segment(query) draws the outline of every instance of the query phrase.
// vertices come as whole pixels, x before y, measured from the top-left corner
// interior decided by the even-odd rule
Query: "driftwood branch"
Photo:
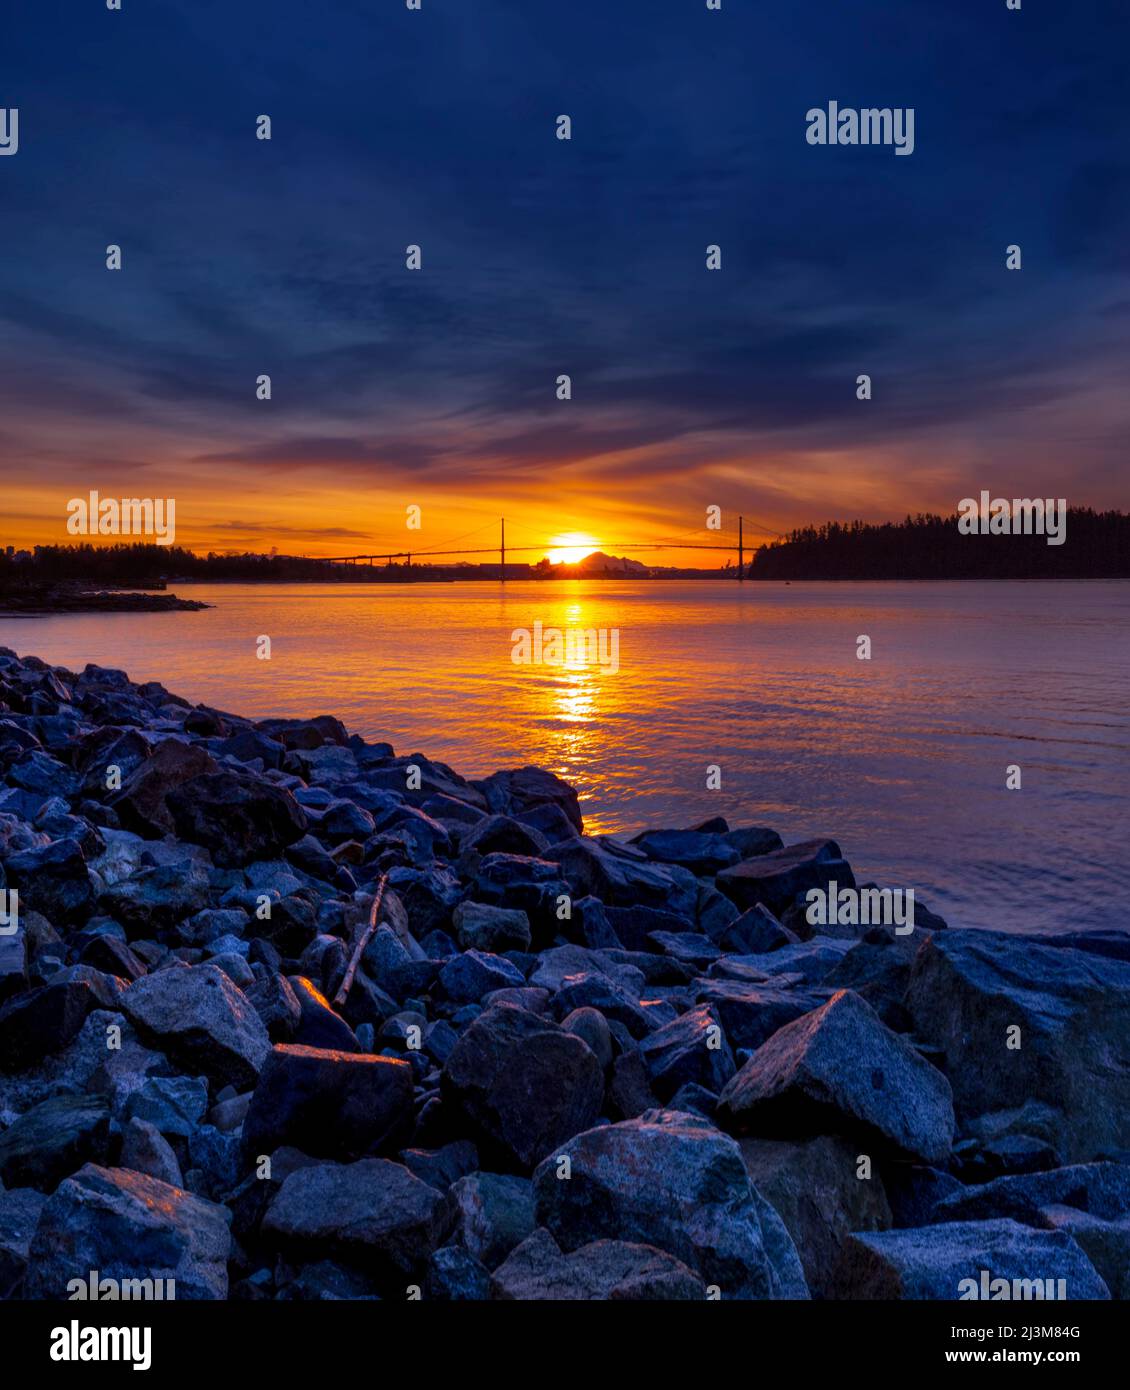
[[[359,966],[363,951],[374,934],[378,923],[387,880],[387,872],[382,874],[372,901],[367,924],[362,928],[355,930],[349,962],[340,986],[333,999],[334,1007],[341,1007],[345,1002]]]

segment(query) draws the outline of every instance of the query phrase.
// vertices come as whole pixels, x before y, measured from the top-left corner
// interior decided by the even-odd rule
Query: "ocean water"
[[[467,776],[535,762],[576,784],[589,830],[691,825],[711,815],[774,827],[789,842],[818,835],[836,838],[860,880],[907,888],[953,924],[1045,933],[1085,927],[1130,927],[1123,903],[1130,759],[1130,582],[774,584],[596,580],[552,583],[290,586],[176,585],[177,593],[216,605],[201,612],[0,619],[0,643],[79,670],[88,661],[124,668],[134,680],[158,679],[177,694],[249,716],[335,713],[352,731],[445,761]],[[514,631],[603,629],[605,660],[576,658],[565,665],[514,663]],[[1008,767],[1020,768],[1021,790],[1005,789]],[[256,656],[260,636],[271,637],[270,661]],[[859,637],[870,637],[871,660],[857,659]],[[720,787],[707,787],[710,767],[719,769]]]

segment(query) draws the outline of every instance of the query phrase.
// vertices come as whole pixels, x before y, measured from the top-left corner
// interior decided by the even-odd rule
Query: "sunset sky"
[[[977,491],[1066,497],[1071,505],[1130,506],[1126,448],[1130,433],[1130,127],[1125,100],[1130,8],[1097,0],[1006,10],[1003,0],[823,7],[730,0],[715,14],[698,0],[427,0],[418,14],[394,0],[126,0],[121,14],[78,0],[39,0],[6,25],[0,53],[0,105],[20,109],[19,154],[0,160],[0,502],[4,543],[65,541],[66,500],[94,488],[104,495],[175,497],[178,544],[324,555],[406,545],[405,507],[424,509],[418,550],[506,518],[513,546],[578,532],[597,541],[693,534],[711,503],[779,531],[805,521],[951,510]],[[804,113],[833,99],[842,105],[914,107],[916,151],[808,147]],[[1005,246],[1022,245],[1023,271],[1005,271]],[[107,244],[123,246],[123,271],[105,270]],[[572,375],[574,400],[555,400],[557,374]],[[873,376],[873,401],[855,399],[857,374]],[[405,270],[407,244],[422,246],[423,270]],[[255,400],[258,374],[272,375],[273,400]],[[722,271],[704,269],[709,243],[722,246]],[[572,141],[554,138],[559,114],[572,116]],[[271,142],[254,138],[261,113],[272,116]]]

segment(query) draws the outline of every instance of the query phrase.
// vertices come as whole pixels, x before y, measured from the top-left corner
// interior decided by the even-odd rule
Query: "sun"
[[[551,563],[556,564],[560,563],[575,564],[599,548],[599,542],[585,533],[570,532],[558,535],[551,538],[549,543],[551,547],[547,553]]]

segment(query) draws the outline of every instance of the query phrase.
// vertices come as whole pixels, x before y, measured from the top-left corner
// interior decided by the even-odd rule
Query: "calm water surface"
[[[1121,582],[978,584],[769,584],[573,581],[550,584],[272,586],[176,585],[176,592],[216,605],[198,613],[89,615],[0,620],[0,643],[76,669],[88,661],[125,668],[134,680],[156,679],[187,698],[252,716],[333,713],[366,738],[391,740],[399,752],[422,751],[474,776],[532,761],[575,783],[591,830],[690,825],[708,815],[773,826],[789,841],[820,834],[836,837],[860,878],[909,888],[952,923],[1046,932],[1085,926],[1127,926],[1122,904],[1130,746],[1130,584]],[[578,663],[568,668],[513,664],[511,634],[540,620],[545,626],[619,629],[619,671]],[[1005,790],[1006,766],[1022,768],[1023,790]],[[856,659],[856,638],[871,636],[873,660]],[[256,638],[271,636],[272,660],[256,659]],[[721,766],[722,789],[707,790],[709,764]]]

